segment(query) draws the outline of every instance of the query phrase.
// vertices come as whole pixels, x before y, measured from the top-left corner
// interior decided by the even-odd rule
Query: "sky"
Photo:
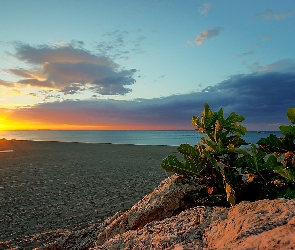
[[[0,0],[1,5],[0,12],[1,19],[0,32],[0,130],[19,129],[107,129],[157,129],[162,130],[195,129],[191,124],[191,117],[200,115],[204,107],[204,103],[208,103],[213,111],[223,108],[226,116],[233,112],[246,117],[243,124],[249,130],[278,130],[280,124],[289,124],[286,115],[287,108],[295,106],[295,0],[216,0],[210,1],[188,0],[91,0],[84,1],[69,0]]]

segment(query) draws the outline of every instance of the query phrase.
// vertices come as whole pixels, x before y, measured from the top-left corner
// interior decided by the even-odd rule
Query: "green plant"
[[[258,142],[258,144],[263,151],[269,154],[275,154],[279,160],[281,164],[277,165],[274,171],[282,176],[286,179],[290,181],[295,181],[295,142],[294,144],[295,136],[295,126],[289,125],[281,125],[280,130],[282,133],[283,137],[279,137],[279,138],[272,134],[265,138],[261,138]],[[291,123],[295,125],[295,108],[289,108],[287,111],[287,116]]]
[[[257,148],[253,143],[248,151],[240,147],[247,144],[241,137],[246,134],[246,128],[238,124],[245,119],[233,112],[225,119],[221,108],[218,112],[213,112],[206,102],[202,115],[192,118],[192,123],[195,127],[197,132],[201,132],[205,134],[197,145],[182,144],[178,147],[178,151],[184,158],[182,163],[175,154],[169,155],[162,161],[161,166],[167,171],[173,172],[188,178],[192,178],[204,187],[200,192],[187,194],[193,197],[197,204],[227,205],[228,204],[233,205],[243,200],[253,200],[266,198],[289,197],[295,197],[294,186],[294,180],[295,172],[287,170],[287,166],[281,164],[274,155],[267,155],[267,150],[262,147]],[[286,133],[288,140],[283,142],[291,146],[290,141],[294,140],[293,128],[288,127],[283,129]],[[294,112],[288,110],[288,117]],[[281,148],[281,144],[274,144]],[[290,161],[288,157],[288,165]]]

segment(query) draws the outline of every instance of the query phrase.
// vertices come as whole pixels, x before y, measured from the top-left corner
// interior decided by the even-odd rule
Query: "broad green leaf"
[[[277,138],[275,135],[271,134],[266,138],[261,138],[257,143],[264,151],[268,153],[281,152],[286,152],[285,146],[283,141],[281,138]]]
[[[193,176],[198,174],[193,166],[187,166],[179,161],[175,155],[168,155],[167,157],[163,159],[161,164],[162,168],[168,172],[173,172],[180,175],[187,176]]]
[[[290,125],[286,126],[287,125],[282,125],[279,127],[282,133],[282,134],[286,136],[288,134],[290,134],[294,136],[295,138],[295,126]]]
[[[204,151],[203,153],[207,160],[211,163],[210,167],[213,166],[217,171],[218,169],[218,165],[217,160],[213,157],[211,156],[210,152]]]
[[[245,135],[247,130],[246,127],[242,126],[243,125],[238,125],[237,127],[236,125],[235,132],[236,133],[240,136],[241,136]]]
[[[251,144],[251,155],[246,155],[245,158],[247,164],[249,169],[251,173],[257,173],[261,170],[260,167],[265,163],[264,158],[266,154],[260,149],[258,148],[253,144]]]
[[[212,151],[217,152],[218,150],[218,148],[215,142],[213,141],[207,141],[207,145],[211,148]]]
[[[225,120],[227,124],[231,123],[235,123],[244,121],[245,119],[245,117],[238,115],[234,112],[232,112],[226,120]]]
[[[225,121],[223,113],[223,109],[221,108],[218,112],[218,120],[220,127],[223,127],[224,125],[224,121]]]
[[[199,156],[199,154],[197,146],[192,146],[188,144],[181,144],[177,149],[181,154],[188,155],[192,157]]]
[[[279,164],[280,166],[280,164],[277,159],[274,155],[270,155],[267,160],[259,169],[262,170],[271,170],[275,169]]]
[[[281,166],[277,166],[275,170],[273,171],[279,174],[286,179],[291,181],[295,182],[295,169],[291,168],[286,169],[284,166],[280,165]]]
[[[295,124],[295,108],[289,108],[287,111],[287,116],[289,120],[290,120],[292,124]]]
[[[225,144],[228,145],[232,145],[236,148],[238,148],[242,145],[248,145],[248,143],[246,143],[246,141],[239,136],[237,135],[233,136],[227,137],[225,141],[226,141]]]

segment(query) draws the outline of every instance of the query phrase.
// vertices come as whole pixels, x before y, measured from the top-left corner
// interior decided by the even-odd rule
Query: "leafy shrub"
[[[250,147],[250,151],[240,147],[247,144],[241,137],[246,134],[246,128],[239,124],[246,118],[233,112],[226,118],[223,117],[223,108],[214,113],[206,102],[202,115],[192,118],[192,122],[197,132],[201,132],[205,134],[197,145],[182,144],[178,147],[178,151],[184,158],[182,163],[175,154],[169,155],[163,160],[161,165],[164,170],[178,174],[188,178],[192,178],[204,187],[197,193],[189,193],[188,195],[192,196],[197,204],[208,205],[234,205],[243,200],[248,200],[252,201],[267,198],[272,199],[280,197],[291,198],[295,198],[295,181],[294,150],[295,126],[281,126],[280,128],[285,137],[283,138],[276,138],[273,134],[264,140],[262,138],[258,143],[259,147],[253,144]],[[295,120],[294,109],[289,109],[287,114],[293,125]],[[282,161],[278,158],[280,153],[284,153],[285,157]]]
[[[295,138],[295,126],[290,125],[286,126],[287,125],[281,125],[279,130],[283,133],[283,137],[279,138],[272,134],[268,136],[270,137],[260,139],[258,142],[259,146],[263,149],[263,151],[269,154],[275,154],[278,159],[281,159],[280,164],[275,167],[274,171],[279,174],[286,179],[290,181],[295,181],[295,146],[294,142]],[[295,125],[295,108],[289,108],[287,111],[287,116],[291,123]]]

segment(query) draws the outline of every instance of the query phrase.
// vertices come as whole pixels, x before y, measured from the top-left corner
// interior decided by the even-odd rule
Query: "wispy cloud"
[[[260,68],[260,71],[269,72],[269,71],[280,72],[295,72],[295,62],[293,60],[289,59],[283,59],[278,61],[277,61],[268,65],[264,66]]]
[[[220,26],[216,27],[214,27],[211,29],[206,30],[202,32],[199,34],[198,35],[194,42],[195,43],[198,45],[201,45],[206,41],[211,38],[219,36],[220,33],[224,28]],[[190,41],[187,42],[190,44],[192,44],[192,42]]]
[[[83,48],[83,41],[79,41],[69,44],[60,43],[52,46],[47,45],[33,46],[26,44],[17,44],[16,48],[16,53],[7,53],[14,57],[27,65],[29,69],[17,68],[12,68],[7,70],[7,72],[21,79],[13,83],[1,80],[0,84],[7,86],[15,86],[16,84],[20,86],[32,86],[36,88],[47,88],[68,94],[73,94],[85,89],[104,95],[122,95],[131,91],[126,86],[136,83],[133,76],[137,69],[123,70],[109,57],[95,54]]]
[[[266,9],[264,12],[254,15],[254,19],[255,18],[266,20],[272,20],[270,19],[279,20],[277,21],[291,17],[295,12],[295,6],[293,9],[282,12],[274,12],[274,11],[270,9]]]
[[[192,116],[200,114],[203,108],[204,103],[208,102],[213,109],[216,110],[222,107],[227,115],[231,112],[235,112],[246,117],[245,125],[250,129],[265,129],[267,130],[278,129],[277,124],[287,123],[286,114],[287,107],[294,106],[295,87],[295,70],[291,71],[274,71],[275,67],[268,67],[269,70],[247,74],[233,75],[228,79],[213,86],[205,88],[201,92],[197,92],[154,99],[141,99],[130,101],[100,100],[68,101],[40,104],[30,108],[13,110],[10,119],[52,123],[54,121],[60,124],[70,124],[79,125],[86,124],[94,126],[107,126],[115,123],[115,127],[108,128],[125,127],[146,129],[150,128],[177,129],[193,129],[190,122]]]
[[[253,62],[252,64],[248,65],[248,69],[252,72],[270,72],[268,71],[280,72],[284,73],[289,72],[295,72],[295,63],[293,60],[289,59],[284,59],[280,60],[270,64],[264,66],[262,65],[257,61]]]
[[[237,55],[235,56],[239,58],[251,55],[254,55],[255,53],[255,51],[253,50],[249,50],[251,51],[245,52]]]
[[[140,28],[135,32],[129,32],[125,30],[117,30],[110,32],[106,33],[101,37],[106,39],[98,43],[96,47],[100,54],[107,56],[113,59],[129,59],[130,54],[131,55],[144,53],[141,47],[141,43],[147,38],[139,33],[143,32]]]
[[[213,6],[212,3],[205,2],[207,3],[203,3],[202,6],[201,5],[198,9],[198,12],[202,15],[207,15],[209,11],[212,7]]]
[[[265,41],[269,40],[273,38],[273,36],[269,35],[263,37],[263,41]]]

